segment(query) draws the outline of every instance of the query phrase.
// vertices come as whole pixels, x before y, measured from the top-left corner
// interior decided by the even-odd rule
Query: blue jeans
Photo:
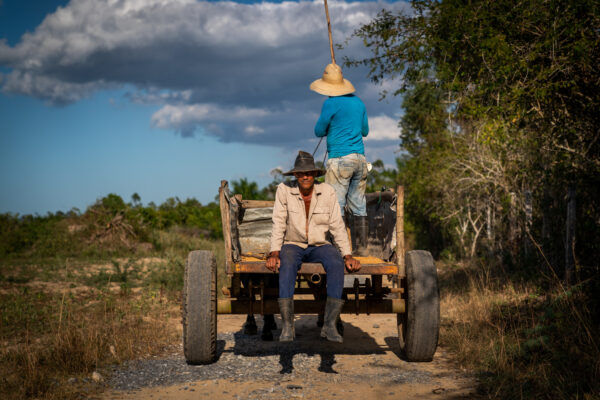
[[[330,244],[318,246],[309,246],[305,249],[295,245],[290,244],[286,244],[281,247],[280,254],[279,285],[279,298],[292,298],[294,293],[297,274],[300,267],[303,262],[314,263],[321,263],[326,271],[327,277],[327,296],[339,299],[342,297],[344,281],[344,264],[343,259],[339,251]]]
[[[333,186],[335,190],[341,210],[342,216],[344,215],[344,208],[347,202],[350,211],[356,216],[367,216],[365,193],[367,178],[367,165],[365,155],[353,153],[342,157],[330,158],[327,162],[327,171],[325,177],[325,182]]]

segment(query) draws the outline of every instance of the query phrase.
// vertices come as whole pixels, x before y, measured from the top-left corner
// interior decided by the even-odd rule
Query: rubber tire
[[[210,364],[216,360],[217,312],[217,302],[216,261],[212,251],[193,251],[189,253],[184,275],[183,306],[183,340],[184,354],[188,364]]]
[[[439,336],[440,314],[440,308],[437,272],[433,258],[428,251],[414,250],[406,253],[406,313],[397,314],[398,334],[401,348],[407,360],[413,362],[431,361],[436,350]]]

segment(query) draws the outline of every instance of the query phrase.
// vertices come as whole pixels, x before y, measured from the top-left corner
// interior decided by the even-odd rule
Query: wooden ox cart
[[[217,314],[278,314],[278,285],[269,285],[278,277],[264,266],[269,247],[273,202],[243,199],[238,195],[230,195],[227,181],[222,181],[219,194],[225,249],[225,270],[231,281],[230,287],[221,288],[225,298],[217,299],[217,267],[214,255],[209,251],[193,251],[189,253],[185,271],[183,302],[183,337],[185,358],[189,364],[205,364],[214,362],[217,355]],[[405,358],[409,361],[431,361],[437,345],[439,326],[439,298],[437,273],[431,253],[422,250],[404,251],[403,206],[403,189],[399,186],[396,192],[386,191],[367,194],[367,211],[369,219],[369,257],[358,257],[362,266],[359,271],[351,273],[346,271],[343,297],[346,301],[341,313],[369,314],[374,313],[393,313],[397,315],[398,338]],[[299,270],[294,299],[294,314],[315,314],[323,312],[326,298],[325,271],[320,263],[304,263]]]

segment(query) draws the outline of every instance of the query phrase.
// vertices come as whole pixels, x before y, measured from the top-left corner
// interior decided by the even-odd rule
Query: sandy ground
[[[246,316],[234,315],[219,315],[218,320],[221,348],[217,362],[211,366],[186,366],[182,354],[172,354],[169,362],[182,364],[182,368],[192,368],[182,374],[193,374],[194,368],[220,368],[227,372],[239,368],[244,369],[244,377],[226,373],[221,377],[190,379],[184,382],[165,386],[151,386],[129,391],[109,390],[102,395],[104,399],[275,399],[287,398],[363,400],[367,399],[454,399],[475,398],[476,381],[470,374],[457,368],[443,348],[439,348],[432,363],[408,363],[400,358],[395,321],[395,317],[390,315],[342,315],[345,325],[344,344],[334,344],[321,339],[316,324],[316,316],[308,315],[297,316],[295,324],[297,337],[291,348],[279,342],[262,342],[259,336],[245,336],[240,331]],[[257,368],[255,376],[245,368]],[[260,330],[262,323],[259,316],[257,321]],[[276,338],[280,331],[275,331]]]

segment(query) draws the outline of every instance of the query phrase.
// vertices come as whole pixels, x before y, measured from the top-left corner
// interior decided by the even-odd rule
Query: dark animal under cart
[[[217,300],[217,267],[214,255],[209,251],[193,251],[189,253],[185,271],[183,299],[183,337],[185,358],[189,364],[205,364],[214,362],[216,358],[217,314],[275,314],[279,312],[278,302],[277,274],[267,269],[265,263],[271,229],[272,201],[247,200],[238,195],[230,195],[227,181],[221,181],[219,196],[225,246],[225,269],[231,280],[231,286],[221,288],[225,298]],[[361,270],[354,272],[345,271],[344,304],[342,313],[368,314],[373,313],[396,313],[400,347],[408,361],[430,361],[437,347],[439,328],[439,294],[436,268],[431,253],[422,250],[404,251],[403,206],[403,189],[399,186],[396,192],[386,191],[367,194],[367,211],[369,219],[369,257],[355,257],[361,261]],[[304,263],[299,270],[294,299],[295,314],[315,314],[323,312],[326,298],[325,271],[320,263]]]

